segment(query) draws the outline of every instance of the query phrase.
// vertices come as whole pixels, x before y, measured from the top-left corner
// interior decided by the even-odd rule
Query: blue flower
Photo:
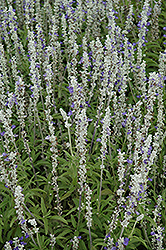
[[[68,116],[71,116],[72,115],[72,111],[71,110],[68,112]]]
[[[5,131],[4,131],[0,133],[2,137],[5,133]]]
[[[29,236],[26,232],[25,238],[29,238]]]
[[[129,241],[129,239],[127,238],[125,238],[123,243],[126,247],[128,245]]]
[[[133,161],[129,159],[127,159],[127,162],[130,164],[132,164]]]
[[[67,87],[69,90],[70,94],[74,93],[73,92],[73,87]]]
[[[12,125],[11,128],[13,129],[17,126],[14,125]]]
[[[74,108],[74,103],[72,103],[71,107]]]
[[[26,245],[27,243],[23,241],[19,243],[22,245]]]

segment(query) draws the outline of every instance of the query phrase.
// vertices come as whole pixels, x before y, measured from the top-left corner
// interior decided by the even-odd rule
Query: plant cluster
[[[12,250],[32,249],[99,250],[121,250],[138,249],[161,250],[166,249],[165,233],[166,217],[166,130],[165,117],[166,95],[166,26],[166,2],[161,0],[156,1],[144,0],[84,0],[54,0],[50,1],[46,0],[2,0],[0,4],[0,249]]]

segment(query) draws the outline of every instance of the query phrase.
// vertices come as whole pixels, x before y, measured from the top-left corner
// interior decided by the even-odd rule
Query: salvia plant
[[[83,0],[43,0],[0,0],[0,7],[0,249],[13,250],[29,249],[102,250],[121,250],[138,249],[161,250],[166,249],[166,131],[165,117],[166,91],[166,2],[161,0]]]

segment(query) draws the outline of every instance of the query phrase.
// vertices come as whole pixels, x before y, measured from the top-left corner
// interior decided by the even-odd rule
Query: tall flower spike
[[[48,50],[48,54],[44,64],[45,75],[44,73],[46,84],[46,90],[47,94],[45,102],[46,109],[45,110],[46,119],[48,123],[49,135],[44,139],[49,139],[51,146],[50,150],[52,153],[51,157],[52,161],[52,181],[53,191],[54,189],[56,193],[55,197],[56,197],[55,203],[56,202],[57,209],[60,216],[62,213],[62,207],[60,201],[59,193],[59,189],[57,179],[58,179],[57,170],[58,163],[57,159],[58,155],[57,142],[57,138],[55,135],[55,128],[53,125],[53,118],[51,114],[51,109],[53,105],[52,100],[51,102],[52,96],[52,91],[53,93],[52,85],[51,80],[52,82],[52,76],[53,74],[51,66],[49,63],[49,58],[51,49],[49,47]]]
[[[145,0],[144,3],[143,9],[141,13],[141,19],[139,23],[138,24],[139,28],[139,32],[138,36],[139,38],[138,42],[137,55],[137,66],[139,67],[141,63],[142,59],[142,47],[146,40],[145,41],[146,33],[146,28],[148,19],[149,5],[149,0]]]
[[[107,107],[104,119],[103,120],[103,125],[102,132],[101,143],[102,145],[100,150],[101,152],[101,159],[102,161],[100,167],[101,171],[100,178],[100,182],[99,199],[99,206],[100,208],[101,197],[102,181],[103,175],[103,171],[105,167],[104,165],[104,161],[106,158],[106,154],[108,153],[107,150],[107,142],[108,138],[110,135],[110,109],[111,108]]]
[[[87,183],[87,178],[86,159],[86,154],[87,150],[86,145],[87,129],[88,125],[88,120],[86,114],[86,108],[83,108],[80,112],[77,117],[76,124],[76,134],[75,132],[76,138],[76,143],[77,153],[80,160],[79,161],[78,178],[78,182],[79,186],[80,186],[78,191],[80,195],[79,208],[79,217],[80,219],[81,207],[81,202],[82,194],[85,193],[86,205],[86,210],[87,210],[86,214],[87,226],[89,230],[90,244],[92,247],[91,230],[92,215],[91,200],[91,196],[92,192],[88,184]]]

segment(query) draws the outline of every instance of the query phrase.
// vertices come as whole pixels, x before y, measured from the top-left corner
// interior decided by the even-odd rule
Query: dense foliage
[[[161,0],[156,1],[130,0],[90,0],[60,1],[2,0],[0,4],[0,249],[77,249],[106,250],[152,249],[156,250],[166,249],[165,231],[166,217],[166,189],[165,185],[166,163],[166,132],[165,117],[166,95],[166,39],[166,2]]]

